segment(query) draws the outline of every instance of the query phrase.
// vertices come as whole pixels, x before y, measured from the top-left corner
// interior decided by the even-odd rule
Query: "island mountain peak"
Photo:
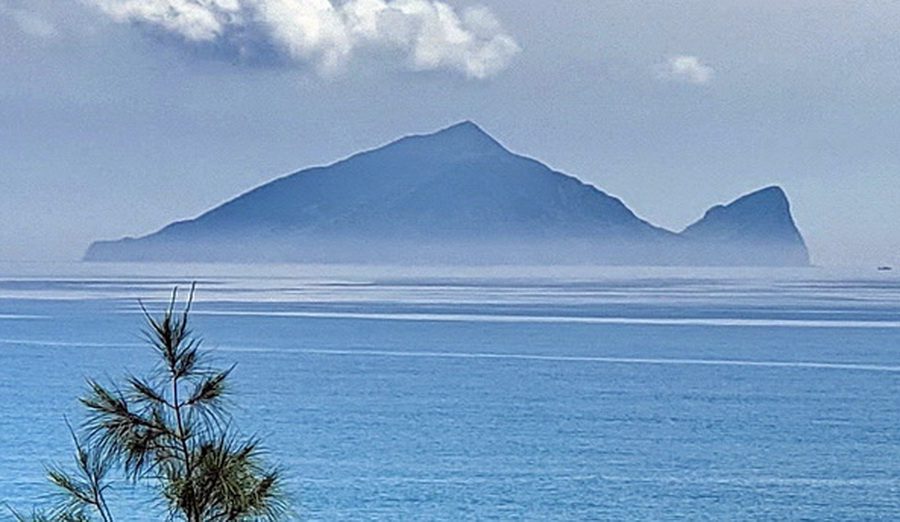
[[[444,152],[474,154],[472,153],[508,152],[502,145],[479,126],[471,121],[466,120],[432,133],[409,136],[396,141],[391,144],[413,144],[420,147],[424,146],[437,149]]]
[[[763,207],[769,210],[785,213],[789,213],[789,202],[786,193],[780,186],[772,185],[755,191],[738,198],[724,207],[735,209],[742,208],[759,208]]]
[[[474,122],[470,120],[462,120],[462,121],[435,132],[431,135],[438,135],[456,133],[476,135],[482,136],[490,139],[494,139],[488,134],[478,125]]]
[[[747,264],[808,265],[805,245],[791,218],[786,196],[780,188],[772,186],[711,210],[702,219],[678,235],[642,221],[618,199],[532,159],[510,152],[472,121],[464,121],[434,133],[410,136],[324,167],[309,168],[262,185],[195,218],[174,223],[143,238],[94,243],[86,255],[87,260],[164,261],[438,263],[559,263],[692,265]]]
[[[718,205],[709,210],[703,218],[686,228],[682,234],[685,237],[709,241],[739,243],[753,242],[758,243],[770,243],[775,242],[787,245],[802,245],[803,240],[791,214],[790,204],[784,191],[779,186],[770,186],[741,197],[726,205]]]

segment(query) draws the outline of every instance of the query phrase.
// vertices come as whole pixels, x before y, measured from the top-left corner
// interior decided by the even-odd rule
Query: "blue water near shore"
[[[900,277],[883,272],[816,269],[779,271],[480,268],[469,270],[336,267],[249,267],[98,265],[0,265],[0,501],[24,509],[50,490],[43,480],[43,465],[71,460],[64,415],[77,422],[85,377],[112,378],[145,369],[152,359],[141,341],[137,297],[159,307],[172,284],[200,280],[195,327],[223,366],[236,362],[236,424],[262,437],[288,475],[297,510],[303,518],[322,520],[588,520],[761,519],[900,520]],[[120,520],[155,521],[163,518],[145,496],[113,495]]]

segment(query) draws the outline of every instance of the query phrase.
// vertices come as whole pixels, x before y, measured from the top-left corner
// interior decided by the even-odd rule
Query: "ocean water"
[[[236,363],[235,424],[267,441],[270,457],[285,469],[298,516],[315,520],[900,520],[900,278],[896,273],[819,269],[766,271],[579,268],[519,268],[425,269],[301,266],[0,265],[0,501],[25,510],[51,490],[43,478],[45,464],[70,462],[70,447],[64,416],[77,423],[85,378],[111,379],[146,368],[152,359],[141,339],[137,298],[158,309],[173,285],[199,281],[194,326],[221,365]],[[144,493],[129,495],[122,484],[110,494],[120,520],[157,521],[163,518]]]

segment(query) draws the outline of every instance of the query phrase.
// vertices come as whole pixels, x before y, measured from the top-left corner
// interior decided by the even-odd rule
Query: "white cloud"
[[[701,85],[707,84],[712,81],[715,75],[715,70],[695,56],[686,55],[672,56],[659,70],[659,78],[666,80]]]
[[[57,36],[58,32],[56,26],[36,13],[20,7],[9,6],[0,2],[0,16],[5,16],[11,19],[22,32],[33,37],[44,38],[51,38]]]
[[[459,12],[440,0],[267,0],[87,0],[115,21],[134,23],[163,30],[189,43],[224,44],[245,53],[248,42],[262,42],[290,61],[313,64],[325,74],[334,73],[346,65],[358,50],[373,49],[398,54],[408,67],[414,70],[454,70],[472,78],[487,78],[506,68],[520,49],[514,39],[506,33],[490,11],[483,7],[467,8]]]

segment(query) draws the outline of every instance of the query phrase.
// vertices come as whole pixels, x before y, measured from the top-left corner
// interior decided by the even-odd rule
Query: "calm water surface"
[[[869,271],[827,270],[775,271],[480,268],[411,270],[397,268],[86,265],[0,265],[0,501],[25,509],[47,492],[42,466],[71,458],[64,416],[78,420],[77,398],[87,377],[113,378],[148,367],[150,352],[141,343],[137,297],[157,306],[174,283],[200,280],[195,326],[222,365],[235,363],[237,422],[246,432],[260,434],[288,473],[297,510],[304,518],[321,520],[608,519],[762,519],[897,520],[900,510],[900,276]],[[145,497],[118,495],[114,507],[122,520],[153,521],[162,519]]]

